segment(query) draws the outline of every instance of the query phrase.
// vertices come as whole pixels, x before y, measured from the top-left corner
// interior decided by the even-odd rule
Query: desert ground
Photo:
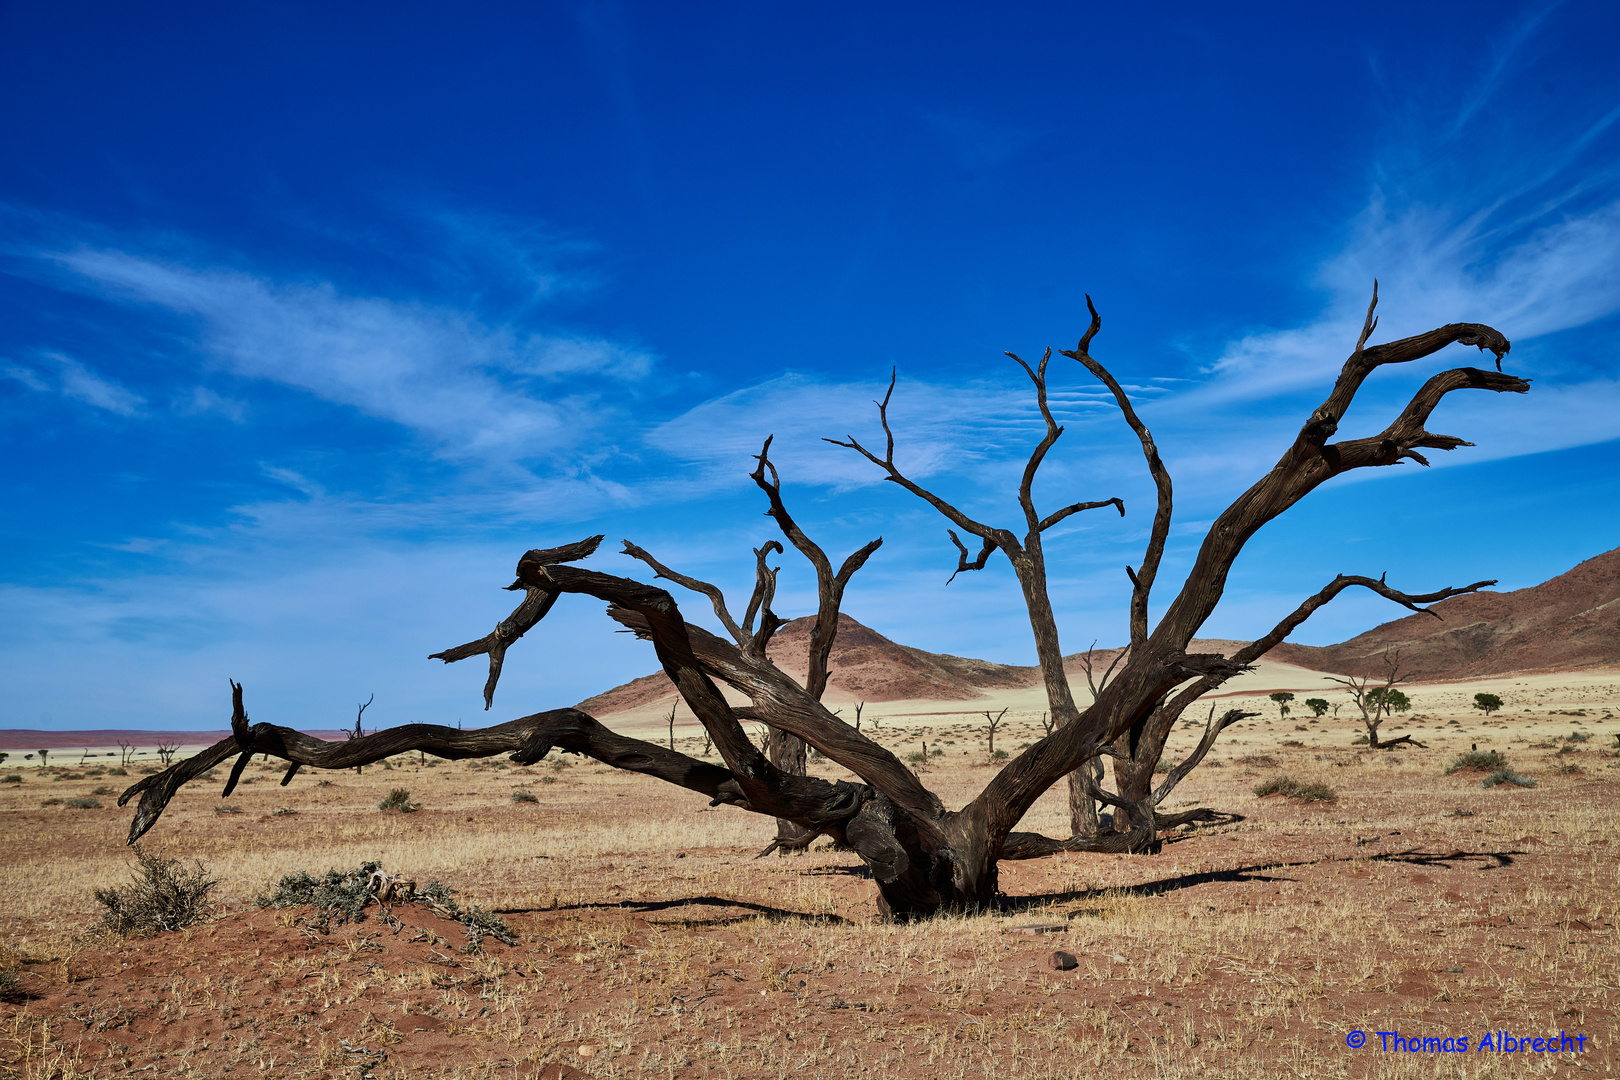
[[[694,1077],[1400,1077],[1615,1076],[1620,982],[1619,670],[1406,686],[1413,709],[1385,723],[1385,737],[1412,734],[1424,744],[1376,752],[1357,745],[1353,705],[1313,721],[1303,698],[1345,699],[1318,673],[1271,663],[1230,684],[1218,704],[1249,704],[1263,715],[1233,728],[1169,800],[1242,814],[1238,823],[1177,831],[1157,856],[1074,855],[1002,866],[1002,909],[899,926],[877,921],[873,887],[854,855],[828,850],[755,860],[774,823],[574,756],[519,768],[501,760],[453,763],[402,755],[381,768],[300,774],[284,789],[275,763],[255,763],[229,800],[216,784],[185,789],[145,840],[147,850],[200,863],[220,879],[213,919],[188,930],[126,940],[101,932],[93,889],[129,880],[128,812],[114,803],[142,766],[54,752],[49,770],[18,758],[0,766],[0,966],[16,989],[0,1007],[0,1075],[24,1077]],[[890,702],[863,709],[863,728],[905,757],[928,751],[925,779],[952,805],[967,801],[993,773],[982,712],[1009,708],[996,748],[1015,752],[1039,733],[1039,700],[1017,690],[969,702]],[[414,904],[320,931],[309,909],[255,906],[284,874],[354,868],[368,859],[423,883],[437,878],[507,921],[518,942],[466,953],[464,928]],[[1498,750],[1536,787],[1483,787],[1480,772],[1445,772],[1461,751]],[[1482,1035],[1586,1037],[1576,1052],[1478,1050]],[[1253,792],[1276,776],[1329,785],[1337,798],[1308,804]],[[666,722],[651,709],[603,720],[645,738],[666,738]],[[1065,833],[1064,792],[1053,791],[1025,826]],[[1467,1038],[1466,1053],[1403,1049],[1410,1038]],[[1490,719],[1469,706],[1476,691],[1499,693],[1506,707]],[[397,787],[421,807],[408,815],[376,808]],[[1288,718],[1264,696],[1277,688],[1298,695]],[[697,754],[695,728],[677,718],[676,745]],[[1188,723],[1171,744],[1171,760],[1200,734]],[[1072,971],[1049,965],[1056,949],[1079,959]]]

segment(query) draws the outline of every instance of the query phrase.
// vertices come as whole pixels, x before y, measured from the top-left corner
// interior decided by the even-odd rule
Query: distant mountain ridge
[[[1265,659],[1334,674],[1382,675],[1385,649],[1399,648],[1402,672],[1421,680],[1442,680],[1620,665],[1620,547],[1595,557],[1540,585],[1507,593],[1483,592],[1453,598],[1433,606],[1440,617],[1418,613],[1380,626],[1340,644],[1322,647],[1281,643]],[[918,699],[971,700],[990,690],[1038,686],[1040,669],[932,653],[898,644],[843,613],[830,662],[830,689],[852,698],[875,702]],[[605,714],[645,706],[674,693],[662,671],[619,686],[579,704],[584,711]],[[770,658],[801,683],[806,674],[809,636],[815,619],[807,617],[786,622],[771,643]],[[1198,638],[1188,651],[1232,654],[1247,642]],[[1121,647],[1091,650],[1091,662],[1098,678],[1122,651]],[[1082,673],[1084,653],[1065,656],[1065,668],[1072,678]]]
[[[1585,561],[1565,573],[1536,586],[1504,593],[1486,591],[1452,598],[1432,606],[1441,619],[1418,613],[1380,626],[1340,644],[1322,647],[1283,644],[1268,655],[1288,663],[1339,674],[1376,675],[1384,672],[1384,650],[1399,648],[1402,671],[1419,680],[1454,679],[1620,665],[1620,551],[1620,547]]]

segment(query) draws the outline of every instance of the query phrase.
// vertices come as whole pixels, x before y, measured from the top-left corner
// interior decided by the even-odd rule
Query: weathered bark
[[[237,687],[232,738],[131,787],[119,801],[142,795],[130,839],[148,830],[177,788],[233,754],[238,758],[227,793],[254,752],[280,757],[291,766],[352,767],[415,748],[452,758],[505,753],[530,764],[557,747],[678,784],[725,804],[786,822],[771,850],[800,848],[818,834],[849,845],[870,868],[885,912],[900,918],[994,903],[998,861],[1070,852],[1157,850],[1162,829],[1219,817],[1207,808],[1162,815],[1155,809],[1243,712],[1210,713],[1200,745],[1153,789],[1153,773],[1169,733],[1187,707],[1254,663],[1319,607],[1350,585],[1364,586],[1412,609],[1492,583],[1409,597],[1374,579],[1340,576],[1261,638],[1229,657],[1186,653],[1193,637],[1218,604],[1232,565],[1255,532],[1326,480],[1356,468],[1426,461],[1418,448],[1450,449],[1469,444],[1422,427],[1444,395],[1459,388],[1524,393],[1529,383],[1499,371],[1510,344],[1489,326],[1455,324],[1386,345],[1366,346],[1376,323],[1371,305],[1362,333],[1330,396],[1313,412],[1277,465],[1219,516],[1209,530],[1186,579],[1155,627],[1148,624],[1149,604],[1171,523],[1171,482],[1153,440],[1118,383],[1087,351],[1102,323],[1093,306],[1090,326],[1071,356],[1108,387],[1141,446],[1159,497],[1141,567],[1125,569],[1132,583],[1129,651],[1081,710],[1068,683],[1047,583],[1042,533],[1073,514],[1110,505],[1125,513],[1120,499],[1076,502],[1042,517],[1031,493],[1037,470],[1062,433],[1047,404],[1048,350],[1036,367],[1012,356],[1031,380],[1046,430],[1025,467],[1018,494],[1025,535],[981,523],[905,476],[897,469],[888,412],[894,378],[878,410],[887,445],[881,457],[854,440],[840,441],[878,466],[889,480],[931,504],[950,522],[960,572],[981,569],[998,550],[1014,567],[1029,618],[1052,718],[1052,731],[1004,767],[966,808],[950,812],[895,755],[821,706],[844,587],[881,541],[852,554],[837,572],[785,511],[767,439],[753,474],[786,538],[816,567],[819,600],[806,685],[801,686],[769,661],[768,644],[780,621],[770,609],[777,571],[766,566],[774,541],[757,550],[756,586],[743,624],[731,618],[718,588],[674,572],[628,541],[624,550],[664,577],[708,595],[731,641],[688,625],[668,591],[635,580],[569,565],[593,555],[602,537],[524,554],[511,589],[525,593],[517,609],[486,638],[434,655],[448,662],[488,653],[487,705],[492,701],[506,650],[567,594],[584,594],[609,603],[608,615],[652,643],[662,667],[723,758],[723,769],[647,742],[617,736],[577,709],[540,713],[476,732],[414,724],[332,745],[272,724],[248,724]],[[1418,360],[1453,342],[1494,351],[1499,370],[1453,369],[1430,378],[1385,431],[1371,438],[1328,443],[1363,380],[1379,366]],[[1037,798],[1069,776],[1076,834],[1059,840],[1015,829]],[[788,738],[801,741],[860,777],[860,783],[832,783],[797,773]],[[742,730],[743,718],[761,720],[784,740],[763,753]],[[1115,756],[1116,793],[1099,785],[1098,756]],[[1097,802],[1113,806],[1114,830],[1096,828]],[[716,679],[750,699],[745,709],[729,706]],[[973,558],[954,529],[976,536],[983,546]]]

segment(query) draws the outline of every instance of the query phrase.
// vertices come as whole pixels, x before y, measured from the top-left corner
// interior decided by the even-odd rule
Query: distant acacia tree
[[[1295,700],[1295,696],[1292,692],[1280,691],[1269,695],[1270,700],[1278,704],[1281,718],[1286,718],[1290,712],[1289,703]]]
[[[1319,718],[1327,712],[1331,706],[1331,702],[1322,698],[1314,697],[1305,699],[1304,704],[1312,710],[1314,716]]]
[[[895,382],[877,405],[883,440],[873,450],[853,437],[834,441],[869,461],[881,476],[947,518],[959,573],[980,570],[997,553],[1009,560],[1029,619],[1053,730],[1012,759],[967,803],[954,811],[892,752],[821,705],[844,586],[882,543],[875,539],[849,556],[838,570],[788,514],[767,438],[752,476],[784,536],[815,568],[818,591],[806,682],[802,685],[771,662],[766,649],[781,620],[772,609],[776,569],[767,565],[768,547],[756,551],[755,585],[743,619],[735,620],[719,588],[676,572],[628,541],[623,551],[663,579],[707,596],[727,638],[688,624],[672,594],[654,584],[572,565],[596,553],[601,536],[523,554],[511,589],[523,595],[513,612],[485,637],[434,655],[448,663],[487,654],[486,708],[490,707],[507,650],[568,594],[607,602],[609,618],[651,643],[664,670],[719,750],[723,767],[611,731],[580,710],[563,707],[478,730],[413,723],[330,744],[274,723],[249,723],[239,686],[233,686],[232,736],[136,784],[119,801],[141,796],[129,835],[132,842],[149,830],[179,787],[235,755],[224,793],[230,794],[254,752],[288,760],[288,780],[300,767],[350,768],[416,748],[450,759],[508,754],[519,764],[534,764],[557,748],[688,788],[711,801],[791,823],[796,833],[766,848],[802,847],[822,835],[852,849],[871,871],[884,913],[901,918],[997,903],[999,861],[1073,852],[1155,852],[1163,828],[1219,817],[1207,808],[1169,815],[1157,809],[1227,728],[1252,713],[1211,706],[1199,744],[1159,778],[1154,775],[1171,730],[1187,709],[1257,662],[1320,607],[1351,586],[1366,588],[1413,610],[1494,582],[1409,595],[1371,577],[1339,575],[1256,640],[1227,655],[1187,651],[1220,602],[1233,565],[1253,535],[1323,483],[1358,469],[1426,461],[1423,449],[1450,450],[1468,443],[1424,429],[1435,407],[1454,390],[1525,393],[1529,383],[1499,370],[1510,343],[1490,326],[1458,323],[1385,344],[1367,345],[1375,326],[1376,288],[1361,333],[1327,397],[1307,417],[1278,462],[1213,520],[1179,589],[1150,627],[1150,603],[1172,524],[1172,483],[1154,440],[1120,383],[1088,350],[1102,323],[1095,309],[1076,349],[1062,351],[1104,385],[1139,444],[1157,496],[1142,558],[1125,571],[1130,580],[1129,641],[1082,708],[1068,681],[1046,574],[1046,533],[1075,514],[1125,504],[1118,497],[1071,502],[1043,515],[1032,496],[1036,474],[1064,431],[1048,406],[1050,348],[1036,364],[1008,354],[1030,381],[1044,433],[1026,461],[1016,493],[1017,529],[984,523],[911,478],[897,464],[888,408]],[[1365,437],[1332,441],[1363,382],[1381,367],[1418,361],[1455,342],[1494,352],[1498,369],[1453,368],[1430,377],[1383,431]],[[1072,836],[1049,837],[1017,828],[1039,797],[1068,778]],[[855,783],[803,775],[805,743],[857,776]],[[1114,791],[1098,782],[1100,757],[1113,757]],[[1111,826],[1091,825],[1098,800],[1114,808]],[[758,746],[744,725],[767,725],[770,746]],[[731,705],[716,681],[749,700]],[[964,532],[980,544],[975,556],[959,536]]]
[[[1473,707],[1481,710],[1488,716],[1503,707],[1503,701],[1498,695],[1483,692],[1474,694],[1473,701]]]
[[[1408,712],[1410,705],[1410,699],[1400,690],[1393,687],[1376,687],[1368,692],[1369,699],[1374,707],[1380,709],[1387,715]]]

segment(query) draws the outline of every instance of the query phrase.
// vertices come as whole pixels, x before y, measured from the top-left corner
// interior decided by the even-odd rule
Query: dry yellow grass
[[[1413,692],[1414,712],[1387,725],[1418,734],[1430,747],[1375,753],[1353,747],[1351,719],[1265,716],[1238,729],[1172,799],[1242,813],[1247,820],[1170,843],[1159,857],[1076,856],[1003,866],[1007,910],[899,926],[876,923],[872,889],[851,856],[827,851],[754,861],[773,824],[654,782],[573,758],[528,768],[404,761],[355,773],[302,774],[281,790],[279,769],[254,767],[229,801],[243,813],[217,815],[218,787],[183,792],[148,839],[168,855],[201,860],[223,878],[221,920],[163,942],[107,943],[84,935],[96,918],[90,889],[124,878],[127,809],[73,810],[39,803],[88,793],[109,777],[53,781],[34,768],[0,791],[0,958],[39,983],[40,1000],[0,1006],[0,1076],[109,1077],[153,1065],[162,1076],[352,1077],[367,1062],[373,1076],[528,1077],[561,1063],[595,1076],[1198,1077],[1611,1075],[1620,969],[1620,827],[1615,814],[1619,766],[1605,682],[1542,692],[1541,713],[1486,719],[1465,706],[1474,688]],[[372,921],[312,943],[295,925],[296,913],[248,912],[253,897],[284,874],[366,861],[457,887],[465,901],[509,912],[522,944],[448,966],[415,963]],[[904,756],[929,747],[928,781],[951,803],[965,802],[989,777],[981,717],[883,718],[876,735]],[[1400,1054],[1376,1050],[1377,1030],[1425,1035],[1570,1030],[1588,1035],[1588,1053],[1553,1057]],[[126,963],[164,981],[134,1021],[153,1031],[134,1049],[95,1026],[119,1015],[115,977]],[[1539,787],[1483,789],[1478,774],[1443,775],[1447,763],[1473,745],[1501,751]],[[1252,795],[1259,781],[1280,773],[1337,789],[1335,803],[1303,805]],[[1025,824],[1059,834],[1066,819],[1062,792],[1050,793]],[[1014,752],[1037,731],[1038,713],[1010,716],[996,743]],[[380,813],[374,806],[392,787],[408,787],[419,813]],[[1045,966],[1053,947],[1080,958],[1073,972]],[[1026,922],[1063,925],[1042,938],[1009,931]],[[1348,1048],[1351,1030],[1368,1031],[1372,1046]],[[1173,752],[1197,738],[1191,726],[1178,733]],[[513,803],[514,787],[536,794],[537,803]]]

